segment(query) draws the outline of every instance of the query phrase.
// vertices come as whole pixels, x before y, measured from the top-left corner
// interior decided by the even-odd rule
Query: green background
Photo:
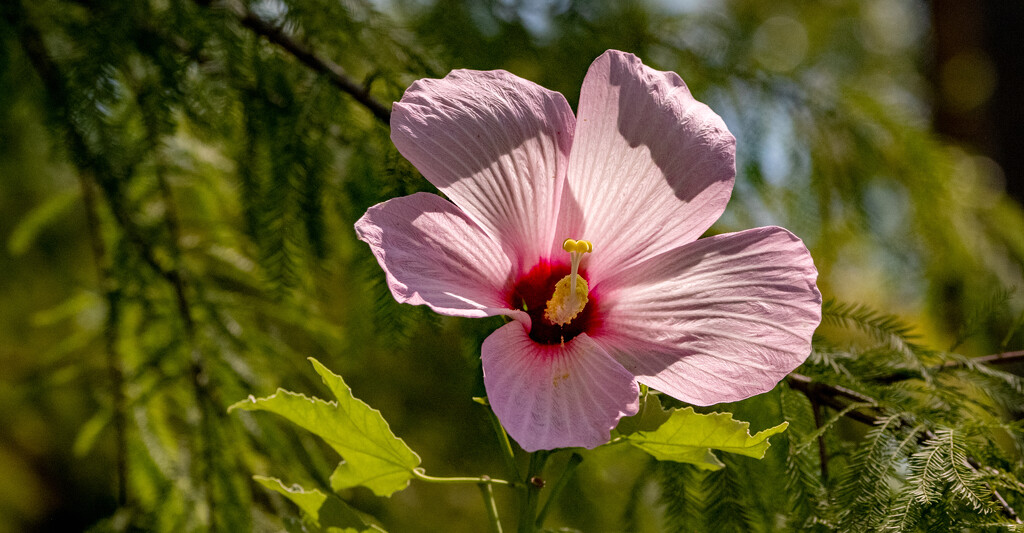
[[[0,531],[275,529],[298,526],[295,507],[250,479],[256,473],[323,488],[338,459],[321,441],[268,414],[226,413],[227,406],[251,394],[265,397],[279,387],[324,397],[328,394],[305,361],[311,355],[345,378],[357,397],[378,409],[434,475],[500,474],[498,447],[485,409],[470,399],[481,394],[479,343],[502,321],[452,319],[393,302],[368,248],[356,240],[351,226],[368,206],[395,196],[434,189],[391,146],[387,124],[338,86],[333,76],[266,38],[283,34],[338,67],[373,99],[389,107],[416,78],[444,76],[451,68],[504,69],[564,94],[574,107],[589,63],[607,48],[633,52],[654,68],[679,72],[695,96],[721,115],[737,138],[737,182],[732,201],[713,233],[778,223],[799,235],[813,252],[824,296],[881,310],[868,318],[896,315],[932,350],[976,356],[1024,348],[1022,279],[1024,222],[1020,205],[1005,193],[1021,180],[1001,158],[1010,139],[996,127],[948,128],[1001,116],[1000,94],[1019,91],[990,50],[938,32],[936,5],[895,0],[661,2],[563,1],[267,1],[210,5],[182,0],[12,0],[0,8],[0,516]],[[550,524],[590,531],[705,529],[719,512],[766,530],[795,528],[790,500],[802,490],[786,484],[785,440],[762,462],[735,457],[711,482],[690,471],[667,473],[636,449],[597,450],[580,466]],[[482,531],[485,519],[477,488],[415,484],[385,500],[359,488],[341,495],[391,531]],[[958,423],[1020,420],[1019,407],[981,385],[964,394],[959,376],[941,384],[914,378],[910,387],[875,382],[876,394],[900,394],[922,383],[993,406],[986,415],[958,415]],[[817,338],[818,351],[882,357],[871,331],[835,319]],[[760,430],[782,421],[785,390],[727,408]],[[865,435],[865,426],[842,421],[828,433],[840,473]],[[998,460],[1010,477],[1019,460],[1020,429],[1008,429]],[[732,499],[696,494],[710,483],[728,489]],[[515,502],[498,491],[501,513],[512,517]],[[934,353],[912,350],[911,360],[929,362]],[[949,407],[920,401],[920,413]],[[811,358],[825,376],[828,360]]]

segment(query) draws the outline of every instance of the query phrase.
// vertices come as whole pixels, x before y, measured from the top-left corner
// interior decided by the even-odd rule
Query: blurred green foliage
[[[759,430],[790,420],[786,440],[762,462],[724,456],[728,468],[708,474],[684,465],[660,466],[628,447],[597,450],[576,470],[549,522],[586,531],[880,529],[896,511],[910,531],[968,520],[995,523],[1005,519],[989,494],[996,487],[1015,509],[1023,510],[1020,380],[988,367],[964,363],[956,354],[979,355],[1023,349],[1024,215],[1004,194],[993,162],[944,143],[929,131],[926,4],[908,0],[654,2],[543,0],[266,0],[242,4],[180,0],[10,0],[0,6],[0,264],[0,531],[84,529],[179,531],[302,528],[294,505],[250,477],[264,474],[329,492],[337,457],[322,442],[273,418],[225,412],[234,401],[278,388],[323,392],[304,361],[312,355],[340,374],[439,475],[496,473],[503,467],[485,409],[470,400],[482,394],[478,354],[481,341],[501,320],[455,320],[392,302],[373,257],[354,237],[351,225],[371,204],[431,187],[391,146],[387,124],[341,89],[333,77],[259,34],[261,26],[291,37],[335,64],[376,102],[392,103],[415,78],[444,76],[451,68],[504,69],[563,93],[574,105],[588,64],[608,47],[633,52],[654,68],[679,72],[696,96],[721,114],[738,139],[738,177],[733,199],[716,233],[775,223],[795,231],[813,251],[825,296],[870,307],[831,303],[804,375],[861,391],[886,410],[880,426],[865,426],[787,386],[728,408]],[[482,531],[486,520],[475,488],[415,484],[386,501],[360,489],[342,492],[342,498],[392,531]],[[514,503],[498,492],[500,513],[511,516]],[[980,472],[960,469],[968,456],[984,465]],[[569,458],[554,457],[549,468],[557,473]]]

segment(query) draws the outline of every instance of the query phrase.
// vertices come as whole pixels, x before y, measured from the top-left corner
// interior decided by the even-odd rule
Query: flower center
[[[590,241],[566,239],[563,244],[563,249],[570,253],[571,265],[570,274],[557,281],[552,297],[548,300],[544,313],[544,319],[550,323],[563,326],[573,321],[584,309],[588,301],[589,288],[587,282],[578,273],[579,264],[584,254],[592,252],[593,247]]]
[[[598,307],[599,295],[589,289],[580,265],[583,254],[591,250],[592,246],[584,241],[567,241],[562,247],[569,252],[571,263],[543,261],[518,277],[508,296],[510,306],[527,312],[531,318],[531,329],[528,335],[538,344],[556,345],[567,342],[585,331],[591,332],[601,328]],[[573,288],[573,277],[577,284]]]

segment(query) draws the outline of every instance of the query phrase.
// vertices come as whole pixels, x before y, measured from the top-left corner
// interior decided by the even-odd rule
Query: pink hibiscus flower
[[[577,117],[562,95],[503,71],[454,71],[444,78],[416,81],[393,108],[391,137],[399,151],[451,200],[423,192],[373,205],[355,225],[359,238],[369,244],[384,271],[393,296],[400,302],[427,306],[441,314],[464,317],[507,316],[513,319],[490,335],[481,346],[484,381],[490,404],[509,434],[527,451],[576,446],[592,448],[605,443],[620,418],[638,412],[638,382],[689,403],[703,405],[740,400],[770,390],[809,355],[811,334],[820,321],[821,297],[815,285],[817,272],[803,242],[782,227],[764,227],[697,240],[725,210],[735,180],[735,140],[719,116],[694,99],[678,74],[649,69],[631,54],[610,50],[594,61],[583,83]]]

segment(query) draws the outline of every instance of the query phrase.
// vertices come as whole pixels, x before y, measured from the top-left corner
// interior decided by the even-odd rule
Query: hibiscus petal
[[[670,251],[622,273],[601,286],[603,326],[591,335],[643,383],[691,404],[706,405],[743,399],[771,389],[787,374],[803,362],[810,353],[811,337],[821,318],[821,297],[815,285],[817,272],[803,243],[791,233],[779,227],[765,227],[707,238]]]
[[[572,142],[575,120],[571,109],[562,95],[503,71],[482,71],[455,70],[443,79],[422,79],[413,84],[393,107],[391,138],[399,151],[485,231],[504,247],[521,268],[529,268],[552,251],[558,204]]]
[[[591,240],[595,248],[588,265],[589,278],[596,281],[662,252],[695,240],[722,214],[732,191],[735,174],[735,140],[720,117],[705,105],[695,100],[678,74],[657,71],[643,65],[635,55],[610,50],[594,61],[582,85],[576,132],[560,216],[559,237]]]
[[[612,430],[622,416],[629,416],[637,412],[639,388],[633,377],[603,349],[585,334],[579,335],[563,345],[542,345],[531,340],[523,324],[514,321],[498,329],[485,340],[482,347],[482,359],[485,385],[491,406],[508,433],[527,451],[565,447],[593,448],[608,441]]]
[[[438,313],[455,316],[474,317],[524,313],[510,310],[502,294],[512,271],[510,260],[494,242],[455,205],[434,194],[418,193],[408,196],[395,198],[371,207],[355,225],[358,237],[369,245],[386,275],[388,285],[396,301],[417,305],[425,304]]]

